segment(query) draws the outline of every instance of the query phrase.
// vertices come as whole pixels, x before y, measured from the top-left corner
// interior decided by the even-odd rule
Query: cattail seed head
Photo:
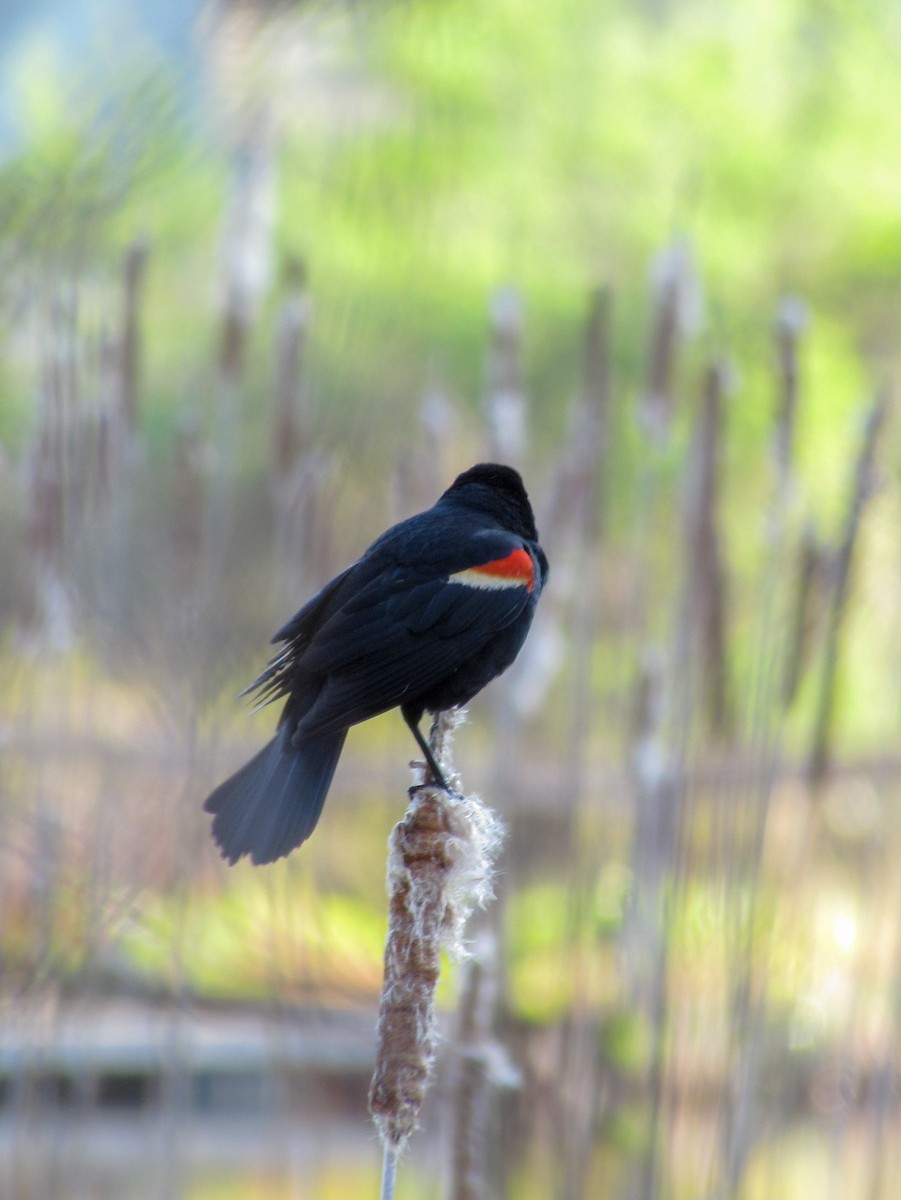
[[[463,930],[473,908],[490,900],[493,864],[502,839],[502,826],[476,796],[457,796],[430,780],[416,783],[409,791],[410,803],[404,818],[392,832],[389,844],[388,883],[390,903],[383,989],[379,1014],[377,1060],[370,1091],[370,1108],[385,1146],[399,1152],[415,1130],[432,1069],[436,1039],[434,1005],[442,948],[458,956],[464,955]],[[437,716],[429,743],[449,777],[450,736],[465,714],[458,711]]]

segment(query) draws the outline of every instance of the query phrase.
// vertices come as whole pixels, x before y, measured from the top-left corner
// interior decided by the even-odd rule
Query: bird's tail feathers
[[[213,814],[212,832],[224,858],[233,863],[246,854],[256,864],[271,862],[287,854],[307,839],[315,828],[346,737],[346,729],[316,738],[296,747],[292,745],[289,726],[283,725],[272,740],[249,762],[213,791],[205,803],[205,810]]]

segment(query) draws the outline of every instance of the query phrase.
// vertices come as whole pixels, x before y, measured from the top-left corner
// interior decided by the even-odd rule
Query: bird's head
[[[533,512],[520,474],[513,468],[504,464],[479,463],[459,475],[441,498],[484,512],[494,517],[506,529],[537,543],[538,537]]]

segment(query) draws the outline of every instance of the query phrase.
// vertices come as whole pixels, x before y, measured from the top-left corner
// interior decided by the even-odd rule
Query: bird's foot
[[[411,797],[419,792],[424,790],[437,789],[443,790],[451,798],[457,800],[462,799],[462,794],[446,780],[442,773],[437,775],[429,770],[428,764],[415,760],[410,762],[410,768],[426,772],[428,777],[420,783],[411,785],[408,789],[408,793]]]

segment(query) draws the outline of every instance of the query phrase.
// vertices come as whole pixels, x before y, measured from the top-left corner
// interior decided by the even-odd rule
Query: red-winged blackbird
[[[532,510],[519,473],[506,465],[478,464],[459,476],[432,508],[389,529],[359,559],[316,594],[271,640],[286,645],[249,689],[263,704],[287,696],[275,739],[209,796],[204,809],[214,814],[213,833],[224,857],[233,863],[246,854],[256,863],[272,862],[304,842],[315,828],[349,727],[399,705],[438,783],[447,786],[419,726],[422,716],[464,704],[513,662],[526,636],[549,569],[538,540]]]

